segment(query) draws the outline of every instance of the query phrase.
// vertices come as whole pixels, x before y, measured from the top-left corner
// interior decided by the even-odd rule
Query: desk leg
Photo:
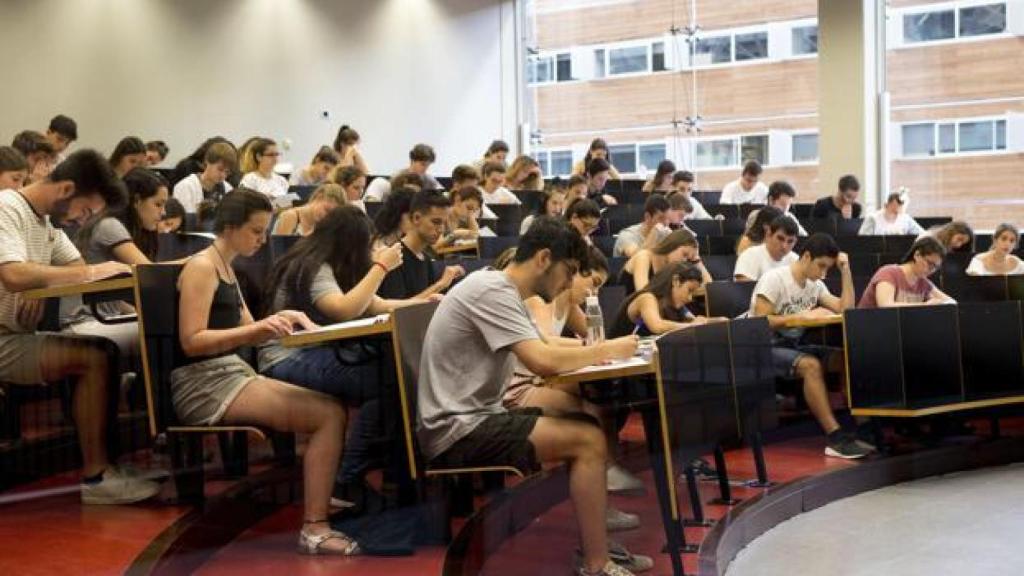
[[[683,529],[678,519],[673,517],[673,513],[671,509],[670,482],[675,480],[668,478],[666,459],[671,456],[665,453],[661,439],[661,433],[659,417],[655,409],[646,409],[642,412],[646,441],[651,461],[651,466],[656,488],[657,496],[667,543],[666,550],[670,557],[674,576],[685,576],[680,552],[696,552],[698,547],[686,545]]]
[[[694,469],[692,466],[686,465],[685,475],[689,497],[693,514],[693,518],[684,520],[683,527],[699,527],[706,528],[712,526],[714,522],[705,518],[700,494]]]
[[[732,498],[731,488],[723,448],[719,445],[714,448],[714,456],[720,493],[720,497],[710,501],[711,504],[731,506],[737,504],[740,500]]]

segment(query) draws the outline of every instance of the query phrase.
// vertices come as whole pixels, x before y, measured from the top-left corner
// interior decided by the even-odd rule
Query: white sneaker
[[[638,528],[640,524],[640,520],[638,515],[626,512],[609,506],[606,510],[606,527],[609,532],[623,531]]]
[[[109,468],[104,473],[101,481],[94,484],[81,483],[81,499],[83,504],[96,505],[106,505],[127,504],[142,501],[152,497],[160,492],[160,485],[155,482],[124,473],[116,468]]]
[[[642,495],[646,494],[646,489],[644,484],[640,479],[618,464],[613,464],[607,468],[607,491],[615,493],[627,493],[631,495]]]

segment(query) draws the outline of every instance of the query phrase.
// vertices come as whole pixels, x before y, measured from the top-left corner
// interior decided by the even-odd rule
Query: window
[[[995,122],[996,132],[996,150],[1006,150],[1006,120],[999,120]]]
[[[942,11],[930,12],[903,15],[904,38],[906,42],[922,42],[955,38],[955,10],[946,10]]]
[[[767,32],[755,32],[757,33],[737,34],[735,37],[735,61],[741,61],[759,59],[763,59],[768,57],[768,36]]]
[[[571,57],[571,53],[562,53],[557,55],[556,60],[556,81],[561,82],[570,81],[574,79],[572,76]]]
[[[648,57],[648,48],[645,44],[644,46],[637,46],[612,49],[608,51],[609,57],[609,64],[608,75],[616,75],[641,72],[646,72],[649,70]]]
[[[983,122],[966,122],[959,124],[959,151],[964,152],[992,150],[994,147],[994,137],[993,122],[989,121]]]
[[[606,51],[603,49],[596,49],[594,52],[595,57],[594,66],[594,78],[604,78],[606,75],[606,61],[605,63]]]
[[[742,164],[752,160],[756,161],[762,165],[767,165],[769,157],[768,152],[768,135],[756,135],[754,136],[743,136],[741,140]]]
[[[531,156],[536,160],[543,176],[550,176],[551,174],[549,167],[548,153],[544,151],[535,151]]]
[[[816,162],[819,158],[819,134],[795,134],[792,138],[792,160],[795,163],[808,162]]]
[[[932,156],[935,154],[934,137],[934,124],[928,123],[926,124],[910,124],[902,126],[902,140],[903,156],[909,157],[922,156]]]
[[[938,148],[940,153],[956,153],[956,127],[954,123],[939,124],[939,146]]]
[[[552,82],[554,78],[554,73],[552,59],[551,57],[533,57],[528,60],[527,67],[527,79],[528,83],[533,84]]]
[[[731,62],[732,58],[731,51],[731,37],[727,36],[720,36],[701,39],[697,40],[694,50],[694,60],[693,65],[703,65],[724,63]]]
[[[639,154],[639,162],[640,166],[645,167],[650,171],[654,171],[660,162],[666,159],[666,144],[644,144],[638,146]]]
[[[665,55],[665,42],[656,42],[652,44],[652,70],[656,72],[659,71],[667,71]]]
[[[706,168],[733,167],[738,165],[737,142],[734,138],[719,140],[697,141],[694,147],[694,163],[696,168]]]
[[[1006,30],[1006,4],[991,4],[989,5],[967,7],[960,9],[959,36],[964,37],[1002,33]]]
[[[552,175],[566,176],[572,173],[573,158],[570,150],[552,151],[550,154],[550,169]]]
[[[961,153],[1006,150],[1006,119],[988,120],[969,120],[957,122],[925,123],[904,124],[901,128],[903,141],[902,152],[903,157],[920,157],[940,155],[951,155]]]
[[[818,51],[818,30],[817,26],[803,26],[792,29],[792,55],[801,55],[816,54]]]
[[[620,173],[626,174],[636,173],[637,169],[637,157],[635,144],[625,144],[623,145],[613,145],[609,146],[609,159],[611,163]]]

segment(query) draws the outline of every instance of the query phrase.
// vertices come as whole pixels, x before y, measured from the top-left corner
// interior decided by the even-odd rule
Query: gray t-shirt
[[[265,372],[275,365],[292,356],[299,349],[282,346],[278,340],[273,340],[258,346],[258,365],[261,372]],[[326,264],[322,264],[312,281],[310,289],[310,301],[315,304],[320,298],[332,294],[339,294],[343,293],[334,276],[332,269]],[[288,296],[284,288],[280,288],[275,295],[272,310],[276,312],[286,308]]]
[[[624,228],[619,232],[613,247],[613,257],[625,257],[624,251],[627,246],[632,245],[638,249],[643,247],[645,239],[641,232],[642,224],[637,224]]]
[[[489,415],[504,413],[502,398],[514,366],[514,357],[510,346],[523,341],[541,339],[516,288],[504,272],[488,269],[471,274],[452,289],[442,301],[434,315],[424,340],[418,386],[419,420],[417,430],[421,448],[428,459],[437,457],[474,429]]]
[[[114,255],[113,250],[116,246],[133,241],[130,233],[119,219],[112,217],[106,217],[101,220],[93,227],[91,236],[82,256],[87,264],[95,264],[117,260]],[[81,297],[70,297],[62,300],[61,305],[61,324],[63,325],[92,317],[91,311],[82,305]],[[125,312],[119,302],[103,302],[96,305],[97,311],[105,317],[120,314]]]

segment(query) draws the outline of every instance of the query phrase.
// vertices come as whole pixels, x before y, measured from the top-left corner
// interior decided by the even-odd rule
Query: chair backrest
[[[417,478],[420,470],[415,432],[417,417],[417,392],[419,372],[424,339],[432,317],[438,306],[436,302],[399,308],[392,312],[392,337],[402,414],[403,430],[410,473],[413,479]]]
[[[720,220],[703,220],[689,220],[685,221],[686,227],[693,231],[698,236],[722,236],[722,226]]]
[[[627,297],[626,292],[626,287],[619,285],[606,285],[601,288],[598,293],[599,303],[603,314],[605,333],[609,335],[620,310]]]
[[[480,259],[494,259],[507,249],[518,245],[519,237],[480,237],[478,240],[478,251]]]
[[[711,282],[705,285],[706,293],[707,311],[709,316],[734,318],[748,311],[756,282],[737,282],[731,281],[719,281]]]
[[[993,235],[988,233],[981,234],[976,234],[974,239],[973,250],[976,253],[988,251],[991,247],[993,242]]]
[[[728,218],[721,221],[722,234],[726,236],[739,236],[745,233],[746,229],[746,218]]]
[[[275,262],[287,253],[302,236],[273,235],[269,237],[270,252],[271,262]]]
[[[702,260],[706,268],[714,280],[732,280],[734,276],[734,272],[737,259],[735,255],[728,254],[722,255],[712,255],[704,256]]]
[[[163,233],[158,235],[158,247],[157,260],[161,262],[182,259],[192,255],[208,247],[213,242],[210,238],[193,234],[181,233]]]
[[[543,191],[531,190],[511,190],[519,199],[521,203],[521,208],[522,214],[532,214],[536,213],[544,199],[545,195]]]
[[[721,190],[696,190],[692,192],[692,196],[698,200],[706,208],[708,204],[719,204],[721,196]]]
[[[789,212],[799,220],[810,219],[812,210],[814,205],[813,203],[792,203],[789,208]]]
[[[616,238],[611,236],[592,236],[591,240],[594,246],[599,250],[607,257],[612,257]]]
[[[179,303],[177,283],[183,264],[148,264],[135,266],[135,299],[139,330],[140,347],[149,419],[150,432],[154,437],[176,422],[170,391],[170,373],[177,364],[179,347],[178,313]]]
[[[947,224],[953,221],[953,218],[948,216],[941,217],[920,217],[914,218],[920,226],[927,230],[934,227]]]
[[[909,251],[917,237],[910,235],[893,235],[891,236],[884,236],[883,252],[891,254],[897,254],[902,257]]]
[[[700,243],[703,254],[716,255],[735,255],[736,251],[736,246],[739,240],[738,236],[728,235],[730,236],[713,236],[702,239]]]
[[[740,209],[738,205],[732,204],[704,203],[702,202],[705,209],[711,216],[718,216],[720,215],[725,218],[740,218]]]
[[[852,219],[836,219],[836,236],[857,236],[863,223],[863,219],[858,218]]]
[[[300,199],[302,203],[306,203],[318,186],[312,185],[296,186],[294,185],[289,187],[288,193],[297,195]]]

